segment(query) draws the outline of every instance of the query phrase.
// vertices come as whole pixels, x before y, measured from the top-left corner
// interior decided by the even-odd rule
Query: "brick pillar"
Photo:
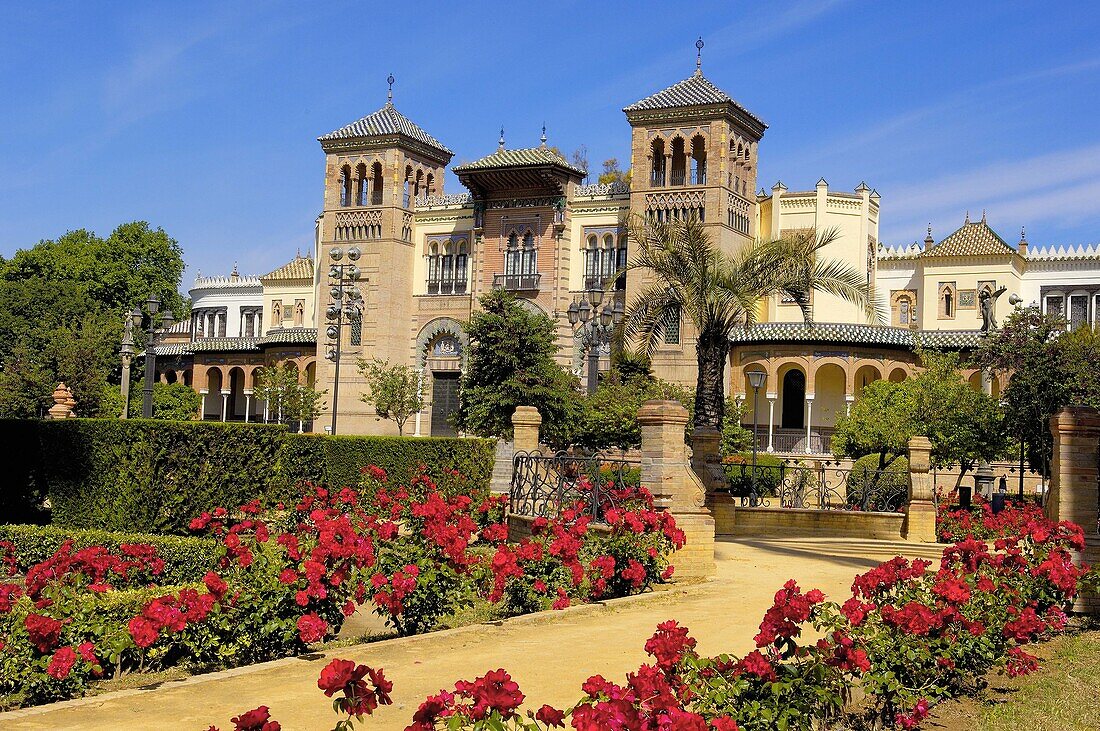
[[[1066,407],[1049,419],[1053,439],[1053,454],[1050,490],[1044,510],[1048,518],[1055,521],[1069,520],[1079,525],[1085,530],[1086,546],[1083,555],[1075,555],[1075,561],[1094,564],[1100,561],[1100,536],[1098,532],[1098,500],[1100,496],[1100,414],[1095,409],[1084,407]],[[1081,596],[1073,608],[1077,611],[1084,611],[1095,614],[1100,613],[1100,597],[1091,594]]]
[[[933,477],[930,473],[931,442],[925,436],[913,436],[908,443],[910,482],[904,529],[905,540],[931,543],[936,541],[936,510],[934,502],[934,492]]]
[[[658,507],[670,511],[686,536],[686,546],[671,557],[678,579],[698,579],[713,576],[716,571],[714,556],[714,520],[705,505],[706,492],[702,483],[690,465],[684,440],[684,431],[689,414],[678,401],[646,401],[637,413],[641,434],[641,484],[654,494]]]
[[[693,432],[691,439],[692,452],[690,462],[692,468],[703,485],[705,492],[706,504],[711,506],[715,493],[720,489],[726,487],[726,481],[721,462],[720,451],[721,436],[716,428],[696,428]]]
[[[514,451],[531,453],[539,450],[539,431],[542,420],[541,415],[535,407],[527,406],[518,406],[511,418],[514,430]]]

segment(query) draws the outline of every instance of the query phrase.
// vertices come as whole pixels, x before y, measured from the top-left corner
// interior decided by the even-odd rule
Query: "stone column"
[[[209,393],[209,389],[200,389],[199,393],[201,397],[198,412],[198,420],[202,421],[205,417],[205,399]]]
[[[253,390],[245,390],[244,393],[246,400],[246,407],[245,412],[244,419],[246,423],[250,422],[250,418],[252,405],[252,400]]]
[[[530,453],[539,451],[539,431],[542,420],[541,415],[535,407],[527,406],[518,406],[511,418],[514,431],[514,446],[515,452],[525,452]]]
[[[1075,562],[1100,563],[1100,536],[1098,532],[1098,493],[1100,489],[1100,413],[1089,407],[1066,407],[1049,419],[1053,440],[1053,454],[1050,490],[1044,510],[1048,518],[1055,521],[1072,521],[1084,528],[1086,544],[1084,554],[1074,555]],[[1100,613],[1100,596],[1089,594],[1080,596],[1074,606],[1075,610],[1096,614]]]
[[[932,447],[930,440],[922,436],[913,436],[908,443],[910,478],[909,493],[903,532],[906,540],[930,543],[936,542],[936,510],[934,502],[934,490],[933,477],[930,473],[930,458]]]
[[[812,407],[814,398],[814,394],[808,394],[805,396],[806,406],[806,453],[809,454],[813,453],[812,450],[811,440],[812,432]]]
[[[228,401],[230,394],[231,396],[231,391],[222,390],[221,393],[222,398],[222,402],[221,421],[225,423],[227,419]]]
[[[769,402],[768,431],[768,442],[766,451],[770,453],[774,452],[773,444],[774,422],[774,409],[777,398],[777,394],[767,394],[767,398]]]
[[[684,440],[684,430],[688,420],[688,414],[679,401],[646,401],[637,414],[641,433],[641,484],[654,494],[658,507],[672,513],[686,537],[686,545],[671,558],[678,579],[699,579],[713,576],[716,571],[714,555],[714,520],[705,505],[706,493],[704,486],[690,465]]]

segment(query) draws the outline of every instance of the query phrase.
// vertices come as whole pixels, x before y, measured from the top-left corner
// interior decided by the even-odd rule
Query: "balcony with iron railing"
[[[503,289],[507,291],[535,291],[539,289],[541,275],[537,273],[530,274],[494,274],[493,285],[494,289]]]
[[[770,441],[771,451],[776,454],[789,455],[832,455],[831,441],[834,429],[826,427],[813,427],[807,435],[806,429],[773,429]],[[759,451],[767,451],[769,447],[769,436],[766,424],[762,424],[757,427],[757,447]],[[752,430],[752,424],[744,425],[747,430]]]
[[[445,279],[431,280],[427,280],[427,294],[440,295],[465,294],[467,291],[467,283],[465,279]]]

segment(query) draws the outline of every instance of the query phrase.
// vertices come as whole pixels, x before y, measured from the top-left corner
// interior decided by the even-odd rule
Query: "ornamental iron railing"
[[[520,452],[514,454],[510,493],[510,513],[521,516],[554,518],[564,509],[583,503],[585,514],[602,523],[605,511],[616,506],[616,488],[637,484],[638,462],[622,459],[609,459],[598,456],[580,456],[562,452],[552,455],[543,455],[537,452]]]
[[[541,275],[537,273],[532,274],[494,274],[493,285],[494,289],[502,289],[510,291],[531,291],[539,289]]]
[[[895,513],[901,511],[907,502],[909,489],[909,476],[907,470],[891,469],[879,470],[841,467],[839,462],[824,462],[808,465],[796,460],[785,460],[778,464],[769,459],[768,464],[757,463],[755,471],[750,463],[725,465],[729,493],[747,507],[767,507]]]

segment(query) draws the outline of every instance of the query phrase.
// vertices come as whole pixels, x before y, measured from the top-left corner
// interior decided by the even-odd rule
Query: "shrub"
[[[734,455],[723,460],[725,471],[729,481],[730,493],[736,496],[749,496],[752,491],[752,452],[747,452]],[[784,461],[772,455],[758,452],[756,458],[756,495],[774,496],[783,478],[784,472]]]
[[[17,525],[0,525],[0,541],[9,541],[15,546],[16,567],[23,572],[35,564],[45,561],[55,554],[66,540],[71,541],[75,550],[91,546],[101,546],[113,551],[123,544],[150,544],[156,549],[158,557],[164,561],[164,569],[161,577],[162,583],[179,584],[201,580],[202,576],[213,566],[216,546],[213,540],[205,538],[105,531],[92,529],[76,530],[53,526]]]
[[[856,506],[882,504],[882,500],[887,496],[896,496],[897,499],[887,497],[886,502],[900,509],[907,501],[909,478],[909,464],[906,457],[898,457],[883,470],[879,469],[880,455],[871,453],[855,460],[848,476],[846,498],[849,505]]]
[[[191,517],[219,505],[239,505],[257,497],[266,497],[285,427],[248,424],[195,423],[146,420],[75,419],[40,423],[42,463],[42,473],[49,490],[53,524],[121,531],[138,525],[150,532],[183,533]]]

